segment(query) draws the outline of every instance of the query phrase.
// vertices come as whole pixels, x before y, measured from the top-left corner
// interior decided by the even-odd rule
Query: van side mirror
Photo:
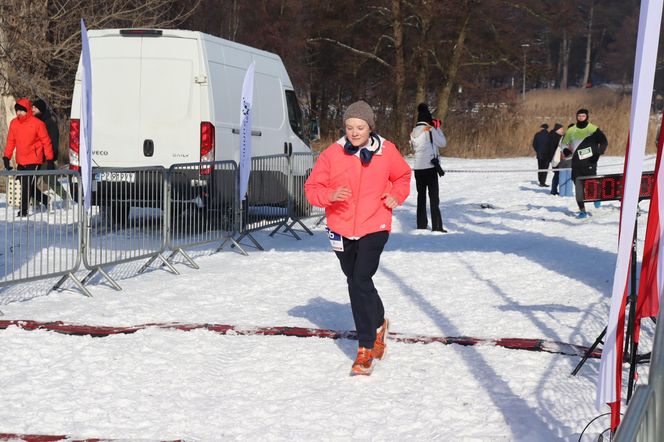
[[[316,141],[320,139],[320,130],[318,117],[309,121],[309,139],[312,141]]]

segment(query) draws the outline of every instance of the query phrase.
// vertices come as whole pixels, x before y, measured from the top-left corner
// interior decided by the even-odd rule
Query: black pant
[[[538,178],[539,184],[543,186],[546,185],[546,180],[548,172],[546,171],[540,171],[542,172],[538,172]],[[549,161],[546,159],[537,158],[538,165],[538,169],[542,170],[543,169],[548,169],[549,165]]]
[[[584,198],[583,186],[581,182],[578,178],[596,175],[596,165],[579,168],[572,168],[572,179],[575,184],[575,197],[580,211],[585,213],[585,205],[583,200]]]
[[[343,238],[344,252],[335,251],[347,280],[348,290],[350,297],[352,311],[360,347],[373,348],[376,337],[376,329],[380,327],[384,320],[384,307],[372,279],[378,268],[380,257],[389,236],[388,231],[381,231],[366,235],[356,240]]]
[[[438,176],[434,167],[429,169],[414,170],[417,194],[417,229],[426,229],[428,222],[426,208],[426,195],[427,189],[429,195],[432,224],[432,231],[443,231],[442,219],[439,207],[439,195]]]
[[[48,198],[36,185],[36,179],[35,175],[25,175],[20,177],[21,187],[21,205],[20,216],[26,216],[28,213],[29,199],[32,198],[36,201],[48,206]],[[31,164],[27,165],[17,165],[17,170],[25,170],[34,171],[38,169],[40,165],[38,164]]]

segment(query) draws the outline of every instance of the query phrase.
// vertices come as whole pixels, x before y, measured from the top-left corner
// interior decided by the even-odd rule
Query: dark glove
[[[6,157],[2,157],[5,169],[8,171],[12,170],[12,168],[10,164],[10,159]]]
[[[47,160],[47,169],[50,170],[54,170],[55,168],[54,160]]]
[[[571,150],[568,148],[564,148],[562,152],[565,157],[566,158],[572,155],[573,154]]]

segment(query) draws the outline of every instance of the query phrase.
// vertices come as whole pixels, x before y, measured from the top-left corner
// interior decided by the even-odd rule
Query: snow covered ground
[[[356,340],[223,334],[205,330],[183,331],[149,328],[132,334],[93,338],[11,327],[0,331],[0,433],[66,434],[76,438],[104,438],[128,440],[367,440],[530,441],[578,440],[587,423],[600,414],[593,406],[599,360],[589,360],[575,377],[569,376],[579,357],[498,347],[389,342],[386,360],[381,361],[370,378],[348,376],[357,346]],[[395,224],[375,280],[395,332],[401,335],[470,336],[481,338],[532,338],[589,346],[606,325],[617,243],[618,202],[605,203],[586,220],[575,220],[575,200],[554,196],[536,185],[536,172],[515,172],[536,167],[535,159],[467,160],[445,158],[444,166],[449,172],[440,180],[442,217],[449,234],[415,231],[415,185],[407,202],[395,211]],[[124,289],[119,293],[98,277],[88,287],[94,297],[86,298],[69,282],[64,290],[46,295],[48,284],[41,281],[0,290],[1,318],[118,326],[168,322],[226,324],[244,327],[293,326],[353,331],[354,327],[344,279],[321,226],[299,241],[284,235],[254,234],[267,251],[250,251],[249,258],[228,250],[213,255],[214,247],[201,247],[192,253],[200,267],[199,271],[178,263],[179,277],[155,267],[143,275],[134,274],[143,263],[124,264],[110,271]],[[607,157],[600,160],[599,173],[621,173],[622,158]],[[590,426],[581,440],[591,440],[608,427],[608,417],[601,417]],[[646,322],[642,349],[649,349],[653,332],[652,324]],[[647,216],[639,217],[639,247],[643,241]],[[640,379],[647,379],[647,367],[639,366]],[[649,157],[645,169],[652,170],[655,160]]]

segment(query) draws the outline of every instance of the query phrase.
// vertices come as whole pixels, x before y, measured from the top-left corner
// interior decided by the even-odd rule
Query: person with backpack
[[[549,133],[549,151],[551,159],[550,163],[554,171],[553,178],[551,184],[551,195],[558,195],[559,191],[558,187],[559,183],[559,172],[558,170],[561,158],[561,152],[559,148],[560,141],[565,132],[565,128],[559,123],[555,123],[554,127]]]
[[[413,166],[416,184],[417,198],[416,224],[418,229],[427,229],[428,221],[426,207],[426,194],[428,190],[432,224],[432,231],[447,233],[443,227],[442,218],[439,206],[439,190],[438,177],[444,175],[444,171],[440,165],[439,150],[447,145],[445,136],[440,127],[440,120],[433,118],[426,103],[420,103],[417,108],[417,122],[410,135],[410,144],[415,153],[415,157]]]

